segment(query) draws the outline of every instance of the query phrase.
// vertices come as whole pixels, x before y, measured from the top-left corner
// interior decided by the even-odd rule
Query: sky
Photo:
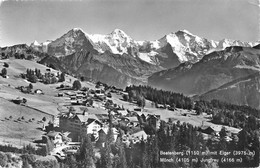
[[[42,42],[49,40],[54,40],[61,36],[73,28],[80,28],[89,34],[108,34],[117,28],[122,30],[131,37],[136,40],[156,40],[162,38],[164,35],[184,29],[198,36],[213,40],[220,40],[225,38],[246,41],[255,41],[259,40],[259,24],[260,9],[258,5],[259,0],[4,0],[0,0],[0,47],[24,43],[30,44],[35,40]]]

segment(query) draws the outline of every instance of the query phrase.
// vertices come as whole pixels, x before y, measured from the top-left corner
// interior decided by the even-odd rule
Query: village
[[[113,103],[113,97],[124,97],[127,93],[120,89],[108,87],[107,85],[98,82],[95,87],[92,89],[84,87],[78,90],[73,90],[71,86],[63,86],[58,88],[60,92],[56,95],[65,101],[59,114],[53,118],[53,121],[49,123],[49,125],[44,128],[47,134],[42,137],[49,139],[53,146],[49,154],[54,156],[61,160],[72,154],[79,152],[79,148],[82,140],[86,135],[90,135],[92,142],[95,147],[96,151],[98,151],[105,146],[105,142],[109,127],[112,127],[112,131],[115,143],[119,135],[126,147],[131,147],[131,144],[139,143],[142,141],[146,141],[148,137],[153,135],[160,127],[162,123],[170,125],[174,122],[180,122],[176,120],[178,119],[161,117],[161,115],[149,112],[148,108],[138,107],[134,101],[131,109],[127,109],[121,104]],[[198,131],[202,133],[205,141],[211,139],[213,143],[218,143],[220,138],[219,132],[224,128],[226,133],[225,138],[227,142],[231,141],[234,136],[236,137],[239,131],[234,129],[228,130],[224,127],[217,127],[206,125],[205,126],[204,121],[198,127]],[[173,109],[168,104],[165,108],[163,105],[158,105],[159,110],[166,110],[170,112],[178,111],[178,109]],[[181,118],[188,118],[194,115],[195,111],[181,112]],[[211,115],[204,114],[202,117],[209,119],[211,119]],[[45,142],[49,142],[46,139]]]
[[[185,125],[184,123],[194,126],[197,135],[202,135],[205,142],[211,141],[211,147],[218,146],[224,131],[224,139],[227,143],[238,139],[237,137],[241,129],[212,123],[212,114],[207,114],[205,111],[198,115],[194,109],[177,108],[169,104],[157,104],[147,99],[142,99],[141,103],[134,97],[130,102],[125,98],[130,96],[126,90],[120,89],[113,86],[109,86],[104,83],[83,80],[79,77],[73,77],[50,68],[42,67],[36,64],[34,70],[30,70],[22,69],[19,76],[13,67],[18,67],[23,64],[28,62],[24,60],[15,60],[10,66],[3,85],[1,83],[1,99],[3,104],[2,108],[10,106],[12,110],[8,114],[8,108],[6,113],[1,120],[0,124],[5,125],[9,125],[9,129],[14,130],[18,128],[19,132],[12,132],[12,135],[2,133],[3,141],[7,145],[11,143],[20,146],[31,144],[36,148],[46,148],[46,154],[55,158],[60,161],[65,160],[71,155],[79,154],[84,137],[89,136],[94,147],[95,157],[100,158],[101,151],[105,146],[107,137],[111,129],[114,143],[119,138],[126,148],[130,149],[133,145],[148,141],[150,137],[154,137],[156,133],[162,130],[170,136],[174,136],[165,128],[170,127],[175,124],[178,127]],[[14,135],[19,138],[14,139]],[[34,83],[29,79],[33,79]],[[16,113],[12,113],[15,109]]]
[[[141,118],[144,118],[145,120],[152,128],[159,129],[160,125],[160,115],[156,115],[145,113],[142,108],[138,107],[131,111],[118,104],[113,103],[112,99],[112,95],[116,94],[121,96],[126,93],[120,90],[110,88],[108,89],[101,84],[97,84],[95,89],[84,88],[76,91],[68,89],[70,87],[65,87],[66,89],[61,89],[57,96],[62,98],[67,102],[64,105],[63,112],[56,116],[51,127],[46,125],[46,135],[53,143],[55,148],[49,153],[63,159],[68,153],[76,152],[79,147],[82,138],[88,134],[91,135],[93,143],[94,143],[96,148],[104,147],[106,137],[109,127],[109,123],[113,124],[113,129],[114,142],[120,133],[118,128],[124,130],[122,137],[122,141],[128,146],[132,143],[134,144],[139,142],[142,140],[146,140],[149,135],[145,132],[140,122]]]

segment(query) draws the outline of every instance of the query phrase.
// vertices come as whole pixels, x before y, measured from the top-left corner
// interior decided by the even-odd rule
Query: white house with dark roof
[[[139,122],[137,117],[135,116],[131,117],[122,117],[121,120],[122,121],[126,122],[126,125],[129,127],[135,127],[139,125]]]
[[[49,137],[50,140],[52,140],[55,146],[55,147],[62,146],[64,143],[62,139],[62,133],[53,131],[51,131],[45,136]]]
[[[142,140],[146,141],[148,137],[148,136],[145,132],[144,130],[139,130],[135,132],[129,134],[129,133],[123,135],[122,138],[123,144],[124,142],[127,146],[131,143],[133,143],[133,144],[141,142],[141,140]]]
[[[102,122],[98,119],[96,115],[92,114],[88,114],[87,112],[79,113],[70,113],[70,112],[66,114],[60,116],[60,121],[59,125],[62,131],[68,131],[72,133],[74,141],[76,139],[80,139],[78,138],[87,134],[94,134],[94,136],[97,135],[102,126]]]
[[[122,115],[122,116],[126,116],[128,113],[128,111],[126,110],[118,110],[116,111]]]
[[[96,139],[98,136],[98,132],[102,127],[102,123],[100,121],[95,119],[90,118],[85,122],[83,123],[81,128],[81,132],[86,135],[87,134],[93,134]]]

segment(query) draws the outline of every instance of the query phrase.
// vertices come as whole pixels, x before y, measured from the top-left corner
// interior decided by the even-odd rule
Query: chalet
[[[105,123],[109,121],[109,119],[108,114],[96,114],[97,118],[103,123]]]
[[[74,92],[69,92],[71,91],[65,93],[69,96],[76,96],[76,93]]]
[[[26,87],[22,86],[21,86],[20,90],[21,88],[21,92],[26,93],[31,93],[31,87],[30,89],[27,85]]]
[[[95,92],[95,96],[99,97],[103,97],[101,98],[106,97],[104,93],[106,92],[102,89],[96,89]]]
[[[86,100],[81,99],[77,99],[75,100],[71,100],[71,104],[74,105],[86,105]]]
[[[79,99],[83,99],[84,95],[82,94],[76,94],[76,98]]]
[[[85,93],[85,91],[88,91],[90,89],[87,87],[83,87],[79,90],[82,91]]]
[[[76,100],[77,99],[76,96],[70,96],[71,101],[72,100]]]
[[[139,125],[139,122],[136,116],[132,117],[122,117],[121,120],[127,122],[127,126],[131,127],[135,127]]]
[[[91,89],[88,91],[92,94],[95,94],[95,91],[92,89]]]
[[[58,92],[58,97],[63,97],[63,93],[61,91],[59,94]]]
[[[62,139],[63,139],[62,136],[63,136],[62,133],[53,131],[51,131],[45,136],[49,137],[49,139],[53,141],[55,147],[58,147],[63,145],[64,143]]]
[[[90,119],[87,119],[87,121],[83,121],[83,123],[81,128],[81,132],[84,134],[92,134],[96,139],[98,136],[98,132],[102,127],[102,123],[98,120],[92,118],[88,118]]]
[[[139,131],[134,133],[129,136],[131,137],[129,137],[133,144],[134,142],[134,144],[140,142],[141,140],[145,140],[143,141],[147,140],[148,135],[144,132],[146,131],[141,130]]]
[[[208,126],[202,126],[198,128],[198,132],[199,131],[203,133],[211,135],[215,134],[215,131],[212,127]]]
[[[126,117],[120,118],[123,120],[130,122],[139,122],[136,116],[132,116],[134,117]]]
[[[140,108],[134,108],[134,111],[137,112],[142,112],[142,109]]]
[[[232,141],[232,138],[228,137],[230,136],[226,136],[224,137],[225,141],[229,142]]]
[[[123,116],[126,116],[128,113],[128,111],[126,110],[117,110],[117,112]]]

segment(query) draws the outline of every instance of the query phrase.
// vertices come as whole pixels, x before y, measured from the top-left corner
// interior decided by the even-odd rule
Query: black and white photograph
[[[0,168],[260,168],[260,9],[260,0],[0,0]]]

